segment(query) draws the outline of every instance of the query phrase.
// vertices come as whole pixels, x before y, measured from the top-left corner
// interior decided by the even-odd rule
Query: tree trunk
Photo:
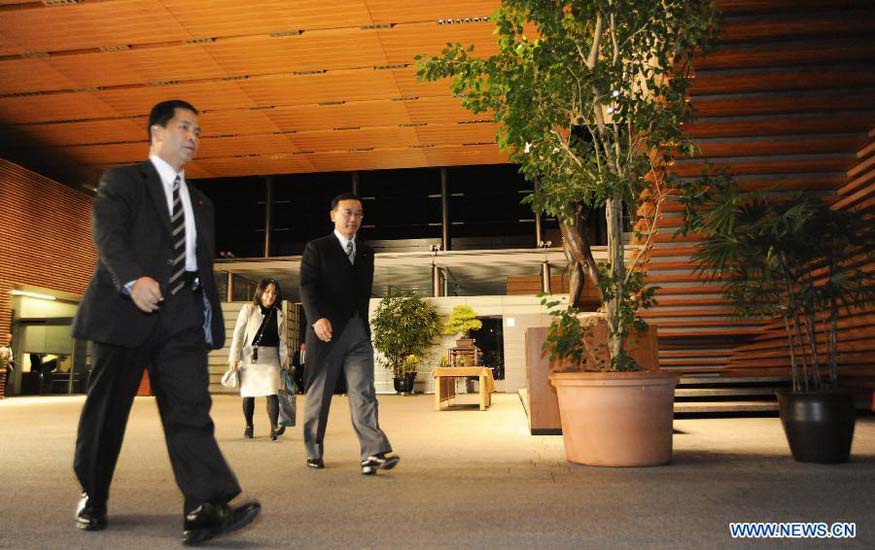
[[[591,246],[583,231],[582,220],[579,216],[573,226],[562,222],[560,226],[563,239],[564,252],[571,268],[571,274],[569,282],[569,304],[579,307],[583,307],[583,291],[586,276],[590,279],[601,294],[598,284],[600,279],[597,264],[592,254]]]
[[[615,284],[613,291],[614,296],[605,302],[606,316],[609,328],[608,345],[611,359],[619,358],[623,350],[624,338],[619,326],[620,320],[620,306],[624,295],[625,273],[622,212],[622,200],[616,197],[611,197],[606,200],[606,211],[609,260],[611,276]]]

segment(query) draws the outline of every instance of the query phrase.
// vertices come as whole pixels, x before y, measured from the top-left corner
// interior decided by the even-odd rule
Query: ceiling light
[[[56,297],[51,295],[28,291],[20,290],[11,290],[9,293],[14,296],[22,296],[39,299],[46,300],[55,301]]]

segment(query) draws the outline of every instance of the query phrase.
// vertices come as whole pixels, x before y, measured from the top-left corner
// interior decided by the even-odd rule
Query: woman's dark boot
[[[248,439],[249,439],[253,438],[254,428],[252,425],[247,425],[244,431],[244,437]]]
[[[275,425],[274,424],[271,428],[271,438],[272,440],[276,440],[278,436],[282,433],[280,430],[281,428]]]

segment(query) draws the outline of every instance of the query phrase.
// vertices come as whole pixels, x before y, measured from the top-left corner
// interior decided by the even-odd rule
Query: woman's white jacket
[[[237,361],[243,361],[242,349],[245,345],[250,344],[257,332],[264,318],[260,308],[249,302],[241,307],[234,329],[229,355],[229,364],[233,365]],[[279,349],[280,367],[287,369],[289,364],[288,346],[285,337],[285,324],[284,317],[280,308],[276,308],[277,327],[279,338]]]

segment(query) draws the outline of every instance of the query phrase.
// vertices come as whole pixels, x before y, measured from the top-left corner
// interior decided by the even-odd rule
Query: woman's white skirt
[[[258,358],[254,363],[244,364],[240,371],[240,397],[258,397],[272,395],[276,395],[281,384],[279,356],[277,347],[258,347]]]

